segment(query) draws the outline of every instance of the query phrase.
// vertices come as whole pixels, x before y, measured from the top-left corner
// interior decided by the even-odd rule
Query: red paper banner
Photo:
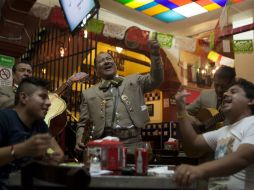
[[[147,44],[149,39],[149,33],[150,33],[149,31],[141,30],[140,28],[133,26],[129,28],[128,29],[125,36],[125,42],[126,44],[129,48],[136,48],[140,46],[140,45],[142,46]],[[131,44],[132,44],[131,47],[129,47],[130,45]]]

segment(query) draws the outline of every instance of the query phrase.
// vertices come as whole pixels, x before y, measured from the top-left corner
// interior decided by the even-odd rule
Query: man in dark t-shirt
[[[47,158],[47,161],[54,162],[58,162],[62,161],[64,155],[63,152],[54,139],[49,135],[47,126],[43,119],[45,116],[50,105],[50,102],[48,97],[47,82],[43,80],[32,78],[26,78],[19,85],[15,98],[15,105],[14,109],[6,109],[0,110],[0,182],[0,190],[7,188],[9,174],[20,169],[23,164],[34,158],[39,159],[43,159]],[[47,152],[51,152],[50,156]]]

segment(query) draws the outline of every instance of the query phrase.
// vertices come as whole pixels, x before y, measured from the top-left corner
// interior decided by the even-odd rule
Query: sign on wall
[[[12,68],[14,64],[15,60],[13,57],[2,55],[0,53],[0,86],[11,86],[12,84]]]

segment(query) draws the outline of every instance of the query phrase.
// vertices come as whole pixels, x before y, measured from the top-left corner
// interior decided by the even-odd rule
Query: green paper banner
[[[102,33],[104,25],[104,22],[102,20],[92,19],[90,21],[89,19],[86,29],[90,32],[92,32],[98,34]]]
[[[170,48],[172,47],[173,35],[169,34],[161,33],[157,33],[157,39],[161,47]],[[156,32],[153,32],[152,35],[152,39],[154,39]]]
[[[251,40],[234,40],[233,43],[233,48],[235,53],[252,53],[253,51],[253,41]]]
[[[12,68],[13,64],[14,66],[15,60],[13,57],[2,55],[0,54],[0,66],[11,68]]]

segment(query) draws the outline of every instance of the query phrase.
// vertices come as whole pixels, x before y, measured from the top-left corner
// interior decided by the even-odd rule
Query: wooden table
[[[147,176],[124,175],[116,174],[110,174],[105,175],[92,176],[91,181],[88,189],[109,189],[107,190],[113,189],[111,190],[123,189],[127,190],[128,189],[136,189],[143,190],[147,189],[152,190],[161,190],[165,189],[169,190],[192,189],[192,190],[196,189],[196,184],[193,184],[191,187],[187,188],[181,188],[177,186],[176,185],[172,179],[172,177]],[[21,189],[21,183],[20,179],[21,175],[20,172],[16,172],[18,173],[11,174],[9,183],[11,188],[11,189],[16,190]],[[36,181],[35,180],[36,185],[42,189],[57,189],[56,185],[50,183],[46,183],[35,179]]]
[[[170,190],[191,189],[196,189],[196,184],[194,184],[190,187],[188,188],[183,188],[177,187],[172,178],[168,177],[164,177],[146,176],[114,176],[106,175],[108,176],[101,175],[103,176],[94,176],[92,177],[90,185],[89,184],[90,189],[136,189],[143,190],[148,189],[153,190],[160,190],[165,189]]]

